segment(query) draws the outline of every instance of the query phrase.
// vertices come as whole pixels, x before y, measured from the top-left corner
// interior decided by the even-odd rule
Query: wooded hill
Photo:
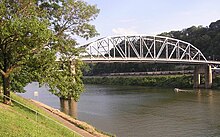
[[[213,22],[208,26],[204,27],[200,25],[201,26],[193,26],[179,31],[175,31],[165,32],[157,35],[161,36],[164,36],[179,39],[190,43],[196,47],[201,50],[201,51],[205,56],[208,60],[220,60],[220,20]],[[83,68],[84,75],[100,75],[108,73],[132,72],[136,72],[155,71],[180,70],[193,69],[193,66],[178,65],[172,64],[167,65],[165,64],[159,64],[137,63],[112,63],[106,64],[102,63],[99,63],[95,64],[88,64],[88,66]],[[120,45],[122,49],[123,47],[123,42],[118,45],[119,47]],[[112,53],[114,52],[110,52],[110,54]],[[137,47],[138,49],[138,44]],[[117,52],[116,55],[117,57]],[[132,57],[132,52],[131,55]]]
[[[207,27],[199,26],[198,27],[194,26],[190,27],[191,28],[184,29],[180,31],[177,31],[165,32],[158,35],[165,36],[175,38],[185,41],[186,41],[192,44],[202,51],[201,52],[205,55],[205,56],[207,59],[212,60],[220,60],[220,20],[213,22],[208,26]]]

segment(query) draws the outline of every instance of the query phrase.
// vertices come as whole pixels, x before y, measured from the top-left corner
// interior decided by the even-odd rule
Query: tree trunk
[[[2,75],[3,85],[3,94],[4,92],[3,102],[6,104],[11,104],[10,93],[10,81],[9,77],[6,77]]]
[[[69,115],[75,118],[77,117],[77,102],[72,98],[65,99],[65,98],[60,97],[60,103],[61,111],[64,112],[64,113]]]
[[[60,103],[61,111],[65,113],[66,114],[70,113],[69,112],[69,105],[68,107],[69,103],[68,105],[68,99],[67,99],[60,97]]]
[[[69,115],[75,118],[77,118],[77,102],[72,98],[70,98],[69,101]]]

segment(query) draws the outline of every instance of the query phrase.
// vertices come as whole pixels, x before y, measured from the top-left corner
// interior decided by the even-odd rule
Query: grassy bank
[[[85,77],[83,78],[83,82],[86,84],[97,84],[116,85],[134,85],[138,86],[157,87],[161,87],[172,88],[176,87],[181,88],[192,88],[193,86],[193,76],[191,75],[161,75],[159,76],[144,76],[140,77],[136,76],[130,77],[119,77],[121,76],[115,77]],[[220,88],[220,76],[213,78],[213,88]]]
[[[44,137],[64,137],[62,136],[69,137],[78,137],[80,136],[65,127],[60,125],[55,122],[44,117],[40,115],[36,115],[36,112],[30,110],[17,103],[13,102],[13,106],[6,105],[2,103],[2,97],[0,100],[1,101],[0,106],[0,136],[2,137],[6,136],[9,137],[37,137],[35,136]],[[12,94],[12,98],[26,105],[30,108],[36,110],[41,113],[45,115],[47,115],[45,112],[34,105],[28,100],[22,98],[14,94]]]

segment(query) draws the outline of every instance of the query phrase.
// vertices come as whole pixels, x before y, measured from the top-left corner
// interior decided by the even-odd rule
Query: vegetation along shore
[[[99,76],[85,77],[83,78],[83,82],[86,84],[97,84],[116,85],[133,85],[138,86],[155,87],[162,88],[160,87],[172,88],[176,87],[181,88],[192,88],[193,86],[193,76],[191,75],[161,75],[159,76],[134,76],[130,77],[122,76]],[[213,81],[213,88],[220,88],[220,78],[218,75]]]

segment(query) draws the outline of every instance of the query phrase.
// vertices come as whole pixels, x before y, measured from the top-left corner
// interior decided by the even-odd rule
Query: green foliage
[[[82,63],[74,57],[78,56],[82,49],[76,49],[77,42],[71,36],[77,35],[87,39],[94,36],[98,35],[94,25],[89,24],[90,21],[94,20],[97,16],[99,12],[95,5],[89,5],[85,2],[80,0],[73,0],[63,1],[59,1],[43,1],[39,2],[39,7],[47,11],[47,16],[51,23],[51,29],[54,31],[55,41],[53,44],[52,49],[56,49],[59,57],[59,62],[54,66],[58,67],[59,71],[53,69],[48,71],[48,75],[45,75],[45,79],[40,83],[48,83],[51,89],[50,90],[52,93],[62,98],[68,99],[69,98],[73,98],[77,101],[79,98],[80,94],[83,90],[83,84],[81,79],[82,75],[81,69]],[[60,71],[60,66],[62,66],[62,71]],[[48,77],[49,74],[52,77]]]
[[[84,83],[89,84],[101,84],[120,85],[133,85],[137,86],[156,87],[170,87],[175,88],[173,87],[184,88],[189,88],[193,87],[192,76],[184,75],[178,75],[174,76],[154,76],[136,77],[99,77],[83,78]]]
[[[143,63],[135,63],[131,62],[129,63],[103,63],[91,64],[87,64],[87,66],[84,66],[84,69],[82,69],[84,75],[108,75],[108,73],[117,73],[134,72],[145,72],[162,71],[180,70],[189,70],[193,68],[190,66],[179,65],[169,64],[152,64],[141,62]]]
[[[50,73],[54,76],[51,77],[54,79],[48,78],[50,79],[46,80],[48,84],[49,84],[51,88],[50,90],[51,92],[59,97],[66,99],[70,98],[74,98],[75,101],[78,101],[80,94],[83,90],[84,88],[82,80],[82,74],[81,70],[82,62],[79,60],[75,60],[75,62],[68,61],[61,64],[63,65],[63,66],[61,70],[56,72],[57,73]]]
[[[37,7],[32,3],[21,2],[4,0],[0,4],[1,9],[0,12],[1,17],[0,20],[0,28],[1,32],[0,33],[0,69],[2,76],[4,92],[5,94],[9,95],[9,91],[12,90],[23,91],[21,86],[24,86],[28,82],[30,82],[30,79],[25,79],[21,76],[25,76],[28,72],[24,73],[20,75],[20,71],[24,71],[24,66],[28,66],[33,57],[40,55],[45,49],[46,51],[45,47],[49,42],[52,37],[52,31],[48,29],[49,25],[49,21],[44,18],[39,19],[37,9]],[[44,60],[40,61],[45,64]]]
[[[65,34],[69,33],[73,35],[77,35],[84,38],[88,39],[88,38],[96,36],[98,34],[96,30],[94,25],[89,24],[90,21],[94,20],[97,16],[99,12],[99,8],[98,10],[95,5],[90,5],[83,1],[79,0],[70,0],[62,1],[64,0],[51,1],[39,0],[39,5],[42,9],[46,10],[48,14],[47,15],[53,25],[51,26],[56,33],[57,36],[63,36],[63,34]]]
[[[211,87],[216,88],[220,89],[220,76],[218,76],[214,78],[213,82],[213,86]]]
[[[80,61],[76,61],[76,73],[73,75],[71,68],[71,63],[82,50],[83,49],[76,49],[77,41],[72,37],[76,35],[87,39],[98,35],[98,34],[94,26],[88,23],[95,19],[99,12],[95,5],[90,5],[83,1],[79,0],[69,0],[65,1],[61,0],[52,1],[36,0],[23,1],[11,0],[2,0],[0,4],[0,71],[2,75],[1,85],[3,85],[5,95],[9,96],[11,91],[24,92],[23,87],[27,84],[33,81],[37,81],[42,84],[47,83],[51,89],[51,92],[63,98],[74,98],[76,101],[83,90],[83,85],[81,79]],[[65,68],[60,72],[60,66],[65,66]],[[59,62],[55,59],[59,56]]]
[[[183,40],[188,42],[192,44],[202,51],[201,52],[205,55],[205,56],[207,59],[212,60],[220,60],[220,52],[219,54],[220,46],[220,20],[213,22],[207,27],[199,26],[198,27],[194,26],[190,27],[191,28],[184,29],[180,31],[176,31],[166,32],[159,34],[160,35],[171,37]]]
[[[173,76],[170,75],[166,76],[153,76],[135,77],[84,77],[83,79],[84,83],[89,84],[93,84],[120,85],[133,85],[137,86],[156,87],[165,87],[176,88],[174,87],[183,88],[192,88],[193,86],[193,76],[189,75],[177,75]],[[217,87],[219,90],[220,86],[220,76],[216,76],[213,80],[213,85],[212,87],[216,89]]]

